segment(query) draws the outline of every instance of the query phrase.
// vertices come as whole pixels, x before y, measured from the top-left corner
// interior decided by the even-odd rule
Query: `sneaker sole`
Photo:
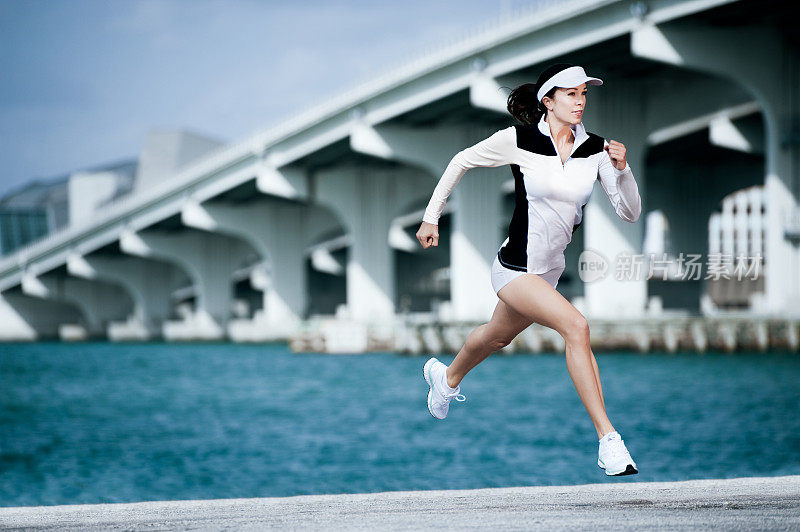
[[[425,364],[423,368],[423,375],[425,379],[429,386],[429,391],[427,397],[427,404],[429,412],[434,419],[443,419],[437,417],[433,414],[431,406],[432,388],[431,380],[430,375],[430,369],[436,359],[432,357]]]
[[[598,458],[598,465],[600,468],[605,470],[606,475],[611,476],[621,476],[634,474],[638,474],[638,470],[631,464],[627,464],[625,470],[617,473],[609,473],[602,464]]]

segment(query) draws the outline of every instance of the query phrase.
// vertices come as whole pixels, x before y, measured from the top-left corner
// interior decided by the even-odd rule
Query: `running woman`
[[[424,249],[439,245],[438,222],[448,196],[469,168],[510,165],[515,183],[515,206],[506,239],[502,244],[492,266],[491,283],[499,299],[490,321],[473,330],[451,364],[447,366],[432,357],[424,364],[423,374],[429,386],[428,409],[434,418],[445,419],[451,399],[466,400],[460,392],[460,383],[468,372],[492,353],[506,346],[521,332],[534,322],[555,329],[565,340],[567,368],[581,400],[593,422],[599,439],[598,464],[610,476],[637,474],[638,470],[621,437],[607,417],[597,363],[590,346],[589,328],[586,318],[555,289],[565,266],[564,250],[582,219],[582,211],[598,178],[619,217],[634,224],[641,214],[641,198],[622,143],[586,131],[581,121],[586,104],[587,85],[603,85],[602,79],[587,76],[582,66],[561,63],[545,68],[535,84],[522,84],[511,91],[507,103],[508,112],[521,123],[498,131],[484,140],[456,154],[446,168],[433,193],[416,236]]]

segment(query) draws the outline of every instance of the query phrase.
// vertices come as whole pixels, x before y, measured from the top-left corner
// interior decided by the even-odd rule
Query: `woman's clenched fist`
[[[439,235],[438,230],[438,226],[426,222],[422,222],[416,236],[424,249],[427,249],[432,246],[438,246]]]

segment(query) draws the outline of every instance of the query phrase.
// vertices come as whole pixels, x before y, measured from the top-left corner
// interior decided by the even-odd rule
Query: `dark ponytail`
[[[575,65],[564,63],[558,63],[549,66],[541,73],[536,83],[525,83],[514,88],[510,93],[507,100],[507,109],[511,115],[523,124],[537,124],[542,116],[546,114],[547,110],[545,106],[537,97],[538,89],[558,72]],[[544,96],[554,98],[556,87],[552,87]]]
[[[522,124],[536,124],[546,112],[546,108],[541,102],[537,100],[538,84],[530,83],[525,83],[513,89],[508,96],[507,104],[507,108],[510,114]],[[555,87],[546,95],[553,97],[555,91]]]

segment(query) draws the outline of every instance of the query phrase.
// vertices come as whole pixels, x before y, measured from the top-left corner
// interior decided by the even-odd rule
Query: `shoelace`
[[[451,393],[446,392],[442,389],[439,390],[439,392],[443,399],[447,401],[451,399],[455,399],[460,402],[466,401],[466,397],[458,392],[449,392]],[[447,384],[439,381],[440,386],[444,386]]]
[[[443,390],[439,390],[439,394],[447,401],[451,399],[456,399],[454,400],[463,402],[468,399],[463,394],[456,392],[452,392],[448,393]]]
[[[466,398],[464,395],[457,392],[453,392],[455,393],[451,393],[441,394],[447,399],[453,398],[457,401],[462,402],[466,400]]]

